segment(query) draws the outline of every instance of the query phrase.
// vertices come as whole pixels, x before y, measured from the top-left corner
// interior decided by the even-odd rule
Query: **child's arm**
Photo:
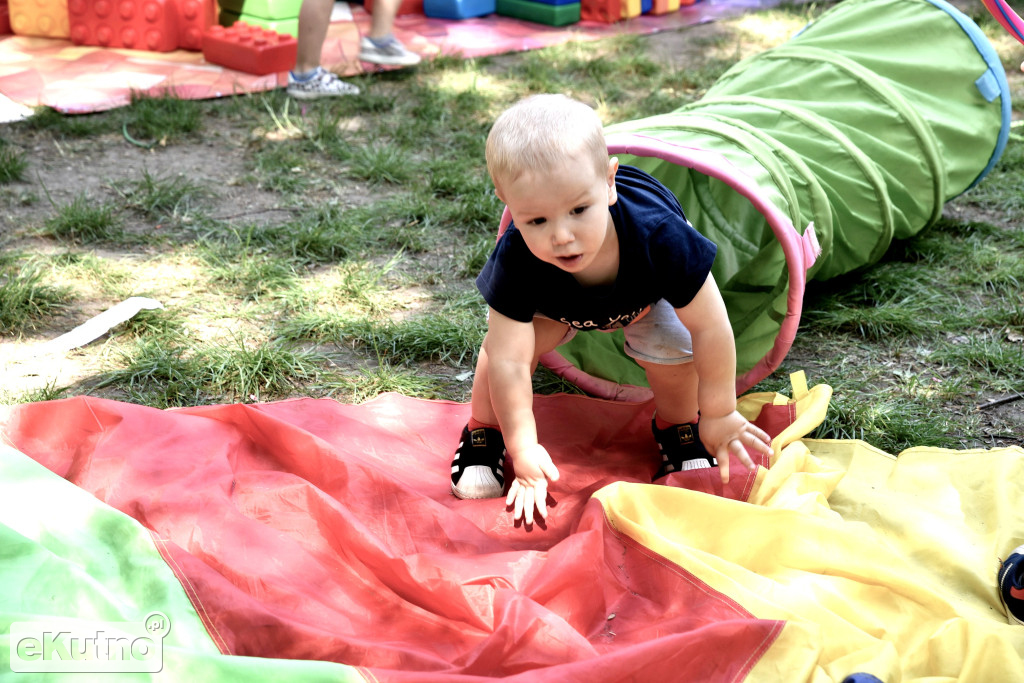
[[[676,309],[678,317],[691,333],[695,366],[698,377],[698,404],[700,411],[700,437],[706,448],[717,460],[723,483],[729,480],[729,453],[735,454],[744,465],[752,470],[755,466],[746,449],[748,447],[767,456],[771,455],[770,439],[764,431],[748,422],[736,409],[736,362],[735,341],[724,303],[713,276],[709,274],[707,280],[694,298],[686,307]]]
[[[547,482],[557,480],[559,475],[546,449],[539,444],[532,405],[533,397],[532,376],[535,351],[535,333],[533,324],[516,321],[490,309],[488,331],[484,341],[484,351],[487,357],[487,368],[490,400],[501,428],[508,456],[512,459],[516,477],[511,485],[505,504],[514,506],[514,520],[523,518],[525,523],[533,524],[535,506],[540,518],[546,518]]]

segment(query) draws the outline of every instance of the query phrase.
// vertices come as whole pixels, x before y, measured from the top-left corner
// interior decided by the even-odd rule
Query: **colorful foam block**
[[[68,9],[66,0],[8,0],[8,7],[11,30],[16,35],[41,37],[64,38],[69,37],[69,26]]]
[[[680,6],[680,0],[653,0],[650,13],[655,15],[666,14],[673,12],[678,11]]]
[[[217,6],[215,0],[178,0],[178,47],[186,50],[202,51],[202,37],[206,30],[217,23]]]
[[[248,25],[260,27],[267,30],[297,38],[298,34],[298,18],[269,19],[247,14],[237,14],[228,10],[221,10],[218,24],[225,27],[229,27],[240,21]]]
[[[458,20],[488,15],[496,12],[496,0],[423,0],[423,12],[426,17]]]
[[[9,9],[6,0],[2,0],[0,3],[0,35],[6,35],[12,33],[11,29]]]
[[[68,11],[70,26],[70,39],[74,44],[164,52],[176,49],[178,44],[178,10],[176,0],[81,0],[68,0]]]
[[[297,42],[294,37],[240,21],[229,27],[213,26],[203,34],[202,52],[206,61],[240,71],[260,75],[283,72],[293,67],[297,53]]]
[[[620,20],[622,15],[622,0],[581,0],[581,20],[588,21],[593,21],[605,23],[614,23]]]
[[[555,26],[562,26],[577,23],[580,19],[580,10],[581,6],[579,2],[560,5],[552,5],[526,0],[496,0],[496,12],[500,15],[513,17],[537,23]]]
[[[290,19],[297,18],[302,4],[301,0],[220,0],[218,4],[222,11],[226,10],[234,13],[260,17],[273,20]]]

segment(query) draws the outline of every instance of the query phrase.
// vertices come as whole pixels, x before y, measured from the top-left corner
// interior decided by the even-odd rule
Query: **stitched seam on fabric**
[[[756,664],[767,652],[781,634],[786,622],[782,620],[775,620],[775,624],[771,630],[766,634],[761,643],[748,657],[741,668],[741,673],[739,677],[733,680],[740,681],[746,678],[750,673]]]
[[[161,538],[151,531],[151,536],[158,551],[178,580],[201,620],[211,638],[222,654],[228,655],[233,654],[230,650],[225,639],[221,635],[194,586],[185,574],[184,570],[167,549],[165,540]]]

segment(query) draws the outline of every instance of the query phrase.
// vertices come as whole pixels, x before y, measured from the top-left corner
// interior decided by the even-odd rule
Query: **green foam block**
[[[551,5],[540,2],[533,2],[529,0],[497,0],[495,13],[537,23],[553,26],[562,26],[580,22],[581,6],[579,2],[559,5]]]

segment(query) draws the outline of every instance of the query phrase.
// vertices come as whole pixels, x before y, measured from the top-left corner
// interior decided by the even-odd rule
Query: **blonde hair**
[[[503,112],[496,120],[487,138],[485,152],[488,171],[495,186],[505,180],[514,180],[526,172],[553,168],[571,156],[581,153],[592,157],[598,172],[603,174],[606,170],[609,158],[601,121],[594,110],[588,105],[561,94],[540,94],[524,98]]]

